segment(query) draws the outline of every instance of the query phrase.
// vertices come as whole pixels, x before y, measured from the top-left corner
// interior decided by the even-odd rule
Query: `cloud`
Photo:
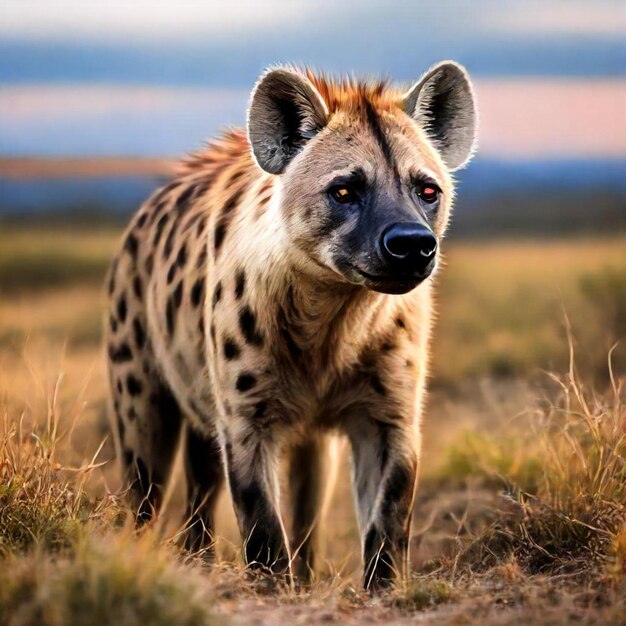
[[[543,37],[547,35],[564,36],[619,36],[626,35],[626,3],[621,0],[525,0],[514,2],[499,2],[490,7],[490,10],[477,12],[478,22],[485,33],[531,37]]]
[[[228,1],[150,0],[114,1],[92,0],[4,0],[0,13],[0,35],[33,40],[67,40],[76,38],[91,40],[121,40],[128,43],[129,39],[160,41],[188,37],[210,36],[218,39],[229,38],[236,34],[242,35],[248,32],[280,31],[294,22],[303,23],[316,13],[316,3],[305,0],[232,0]]]
[[[550,35],[574,35],[617,36],[626,34],[626,2],[619,0],[522,0],[507,2],[500,0],[455,0],[420,2],[405,0],[261,0],[127,0],[3,0],[0,10],[0,36],[31,40],[69,40],[145,42],[210,38],[218,41],[239,38],[233,42],[245,47],[247,35],[281,37],[297,33],[324,32],[324,24],[334,31],[339,24],[347,35],[362,28],[375,33],[380,31],[391,37],[395,27],[405,33],[405,24],[414,24],[414,43],[435,31],[442,36],[459,35],[470,40],[485,36],[496,38],[502,35],[530,37]]]

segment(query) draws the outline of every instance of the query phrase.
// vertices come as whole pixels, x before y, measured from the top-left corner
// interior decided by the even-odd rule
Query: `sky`
[[[194,148],[224,125],[242,125],[250,87],[266,66],[284,62],[307,64],[329,71],[384,75],[409,84],[438,59],[453,58],[465,64],[476,82],[481,112],[481,148],[489,158],[518,159],[578,157],[583,158],[626,158],[626,0],[448,0],[440,2],[353,0],[284,0],[211,2],[137,0],[122,2],[95,0],[0,0],[0,156],[123,155],[176,155]]]

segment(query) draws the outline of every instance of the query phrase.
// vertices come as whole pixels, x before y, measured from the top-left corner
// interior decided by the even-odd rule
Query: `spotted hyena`
[[[280,573],[308,574],[312,571],[327,477],[332,471],[331,436],[345,435],[351,450],[355,499],[362,541],[365,587],[383,587],[405,572],[420,445],[419,429],[427,366],[432,307],[432,281],[454,194],[450,172],[469,160],[475,141],[476,111],[471,85],[464,69],[451,61],[433,67],[405,93],[383,82],[336,79],[289,67],[270,68],[253,88],[246,131],[231,131],[182,164],[179,176],[155,193],[133,218],[110,273],[107,348],[117,450],[140,523],[150,519],[159,508],[181,432],[184,439],[188,502],[186,545],[194,551],[212,542],[214,505],[225,476],[231,494],[248,563]],[[280,513],[277,468],[282,456],[287,459],[293,531],[290,545]]]

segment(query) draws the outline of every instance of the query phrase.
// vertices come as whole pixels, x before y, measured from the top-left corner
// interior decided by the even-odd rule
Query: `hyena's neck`
[[[264,262],[256,266],[256,285],[262,309],[260,315],[266,328],[275,335],[277,342],[283,345],[287,344],[293,352],[333,352],[342,344],[348,342],[355,347],[366,341],[376,321],[387,307],[387,297],[370,291],[362,287],[341,283],[335,279],[327,281],[313,275],[294,260],[288,249],[282,249],[279,241],[274,239],[274,253],[266,256]]]

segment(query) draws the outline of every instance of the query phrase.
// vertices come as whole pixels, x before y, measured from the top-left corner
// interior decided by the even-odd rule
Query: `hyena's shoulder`
[[[109,291],[113,293],[112,283],[122,267],[129,264],[148,276],[163,271],[172,275],[176,266],[172,266],[172,261],[177,261],[178,268],[186,264],[187,248],[206,234],[207,224],[228,200],[228,195],[236,190],[239,197],[259,177],[251,157],[247,138],[243,130],[232,130],[208,144],[201,150],[192,154],[177,164],[172,178],[153,193],[140,207],[132,219],[124,235],[123,244],[114,261],[109,280]],[[172,254],[177,250],[177,256],[172,260]]]

